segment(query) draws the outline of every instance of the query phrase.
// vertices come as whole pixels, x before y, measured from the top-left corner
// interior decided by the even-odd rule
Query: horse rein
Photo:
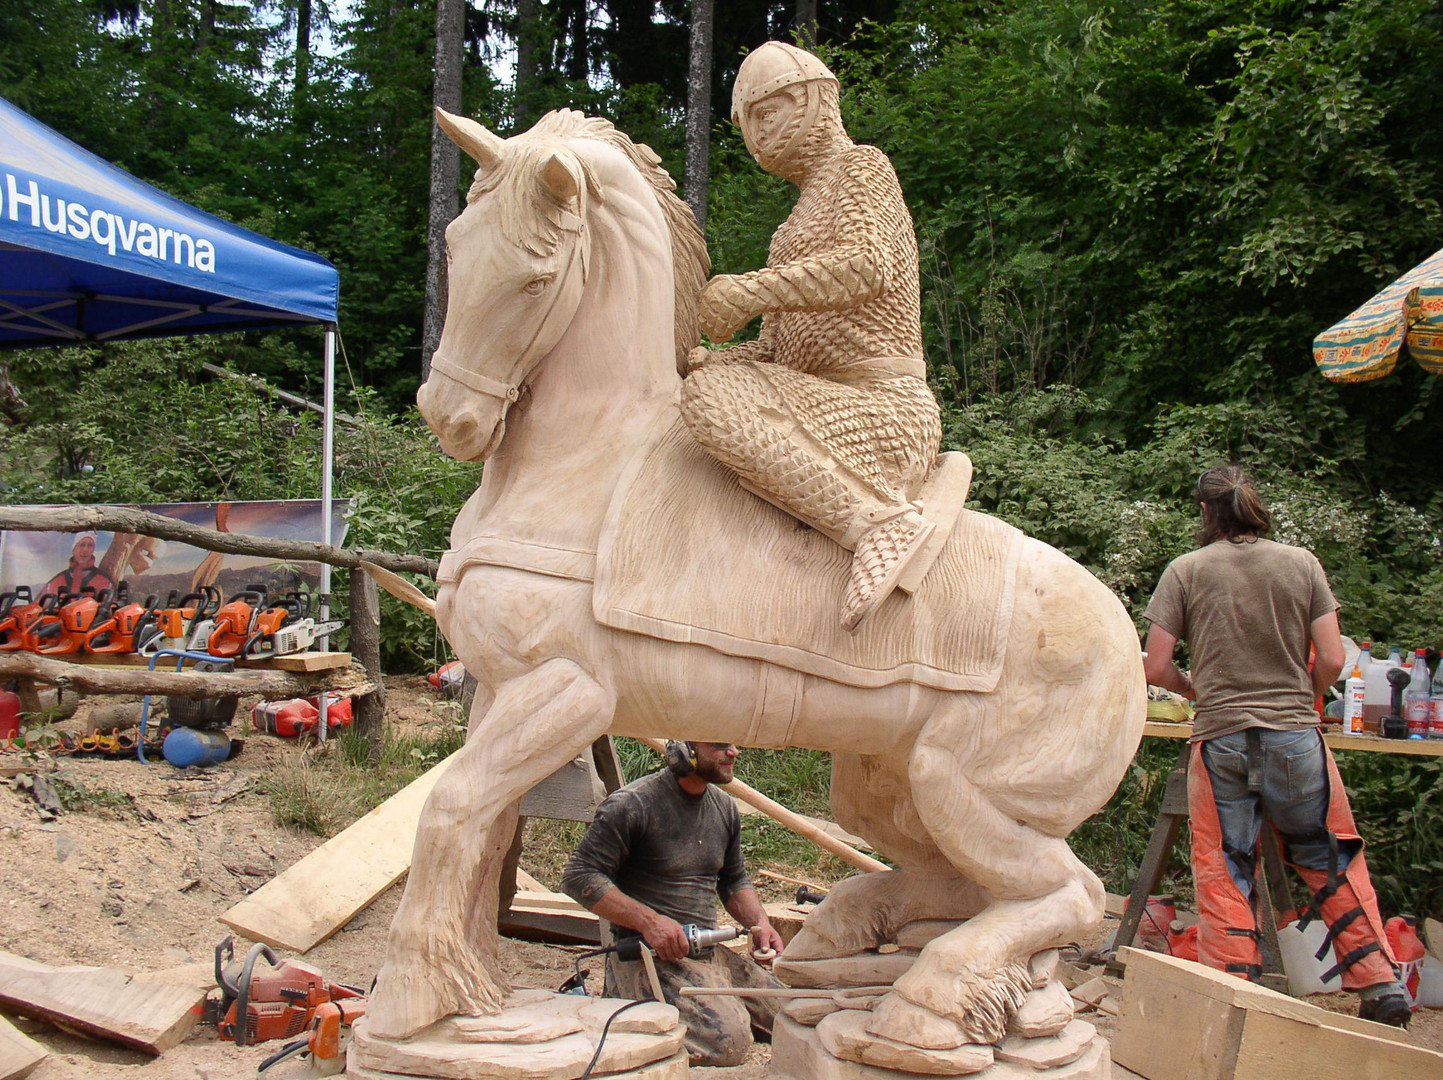
[[[540,357],[532,355],[561,297],[563,289],[557,288],[552,293],[548,307],[537,323],[535,331],[514,367],[522,369],[523,373],[519,379],[509,383],[469,370],[437,353],[433,354],[430,368],[483,395],[501,399],[509,405],[516,402]],[[577,216],[577,226],[572,230],[578,235],[563,270],[556,280],[562,282],[568,280],[577,261],[581,261],[581,287],[585,287],[589,269],[589,250],[583,217]]]

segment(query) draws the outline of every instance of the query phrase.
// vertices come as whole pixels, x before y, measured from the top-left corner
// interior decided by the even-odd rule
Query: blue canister
[[[231,738],[225,731],[180,727],[172,730],[166,737],[162,746],[162,753],[166,761],[178,768],[193,766],[205,766],[226,761],[231,753]]]

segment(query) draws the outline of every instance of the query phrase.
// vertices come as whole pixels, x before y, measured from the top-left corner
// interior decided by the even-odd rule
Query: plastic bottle
[[[1341,728],[1343,734],[1360,735],[1364,733],[1363,721],[1365,702],[1365,680],[1362,675],[1361,664],[1356,665],[1351,676],[1345,683],[1343,722]]]
[[[1325,960],[1318,960],[1316,954],[1324,945],[1327,929],[1320,919],[1309,922],[1307,930],[1299,930],[1297,921],[1278,928],[1278,940],[1282,963],[1287,977],[1290,994],[1296,997],[1320,993],[1334,992],[1342,989],[1341,972],[1325,982],[1321,976],[1333,966],[1334,958],[1330,950],[1324,950]]]
[[[180,727],[173,729],[166,737],[162,745],[162,753],[166,761],[179,769],[194,765],[203,766],[226,761],[231,753],[231,739],[226,731]]]
[[[1407,720],[1409,738],[1426,738],[1428,734],[1431,709],[1430,676],[1424,649],[1416,649],[1412,665],[1410,681],[1404,693],[1404,715]]]
[[[1391,689],[1387,680],[1387,673],[1390,668],[1389,661],[1373,655],[1370,650],[1369,656],[1371,661],[1364,671],[1365,689],[1364,729],[1371,734],[1379,734],[1381,719],[1390,711],[1391,701]]]
[[[1430,708],[1429,737],[1435,739],[1443,739],[1443,655],[1440,660],[1432,682]]]

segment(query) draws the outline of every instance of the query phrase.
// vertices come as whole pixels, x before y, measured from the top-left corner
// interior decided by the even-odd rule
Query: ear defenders
[[[679,779],[691,775],[697,769],[697,760],[693,743],[674,740],[668,740],[665,747],[665,762],[670,771]]]

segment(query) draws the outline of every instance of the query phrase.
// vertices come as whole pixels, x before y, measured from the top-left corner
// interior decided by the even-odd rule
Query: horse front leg
[[[498,1011],[507,990],[497,957],[496,918],[499,868],[514,831],[519,800],[536,782],[558,769],[610,726],[615,698],[573,661],[555,658],[498,687],[493,701],[429,796],[419,820],[411,868],[403,898],[392,923],[385,959],[367,1010],[371,1035],[399,1040],[448,1015],[482,1015]]]

